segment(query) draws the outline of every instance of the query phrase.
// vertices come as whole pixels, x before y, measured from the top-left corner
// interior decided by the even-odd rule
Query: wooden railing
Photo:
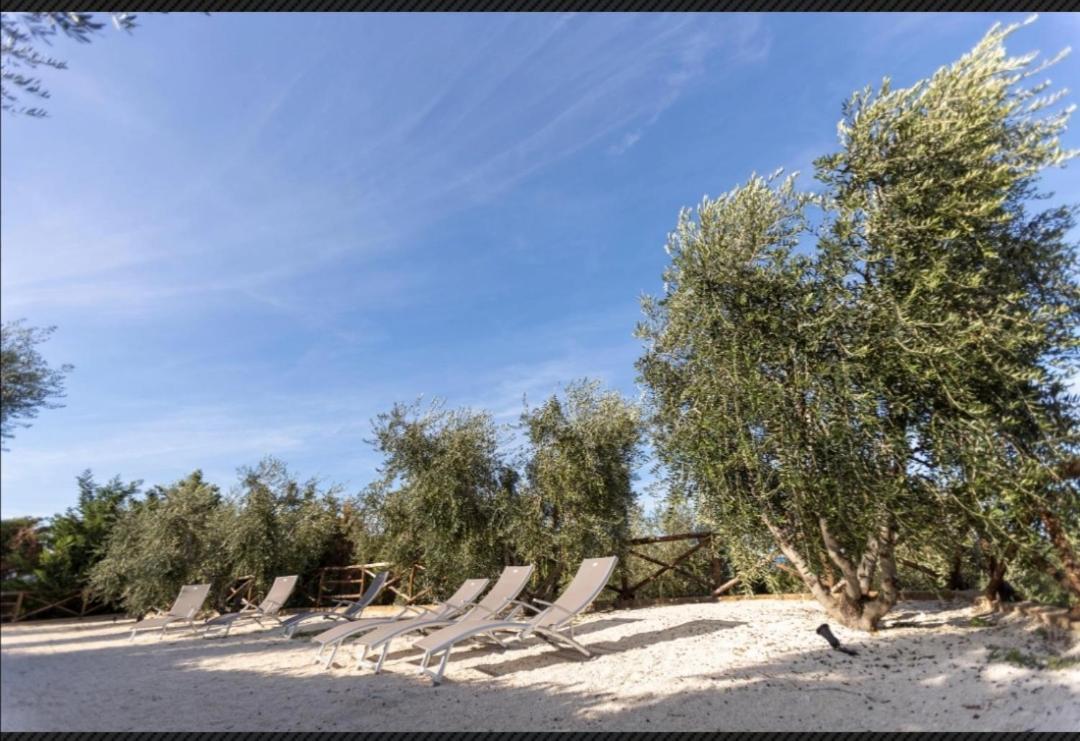
[[[331,605],[334,600],[355,600],[362,595],[370,582],[378,572],[388,570],[393,572],[384,587],[408,604],[412,604],[432,593],[429,587],[416,592],[416,580],[419,573],[425,570],[423,564],[416,564],[403,570],[394,572],[393,564],[388,561],[339,567],[320,568],[316,601],[316,607]]]
[[[56,611],[76,617],[84,617],[104,609],[107,606],[92,598],[86,590],[79,590],[59,599],[51,601],[26,590],[0,592],[0,620],[7,622],[16,622],[51,611]]]
[[[235,579],[229,588],[224,601],[228,604],[238,603],[237,608],[246,601],[251,603],[254,599],[254,591],[256,580],[256,575],[247,575]]]
[[[627,555],[661,567],[649,575],[633,584],[629,583],[627,572],[624,571],[619,586],[608,585],[607,588],[618,593],[620,601],[629,601],[634,599],[638,591],[670,571],[678,574],[701,586],[703,595],[720,596],[738,582],[738,577],[723,581],[724,573],[722,561],[714,555],[709,557],[709,577],[705,579],[682,566],[692,555],[712,545],[714,534],[706,531],[637,538],[628,540]],[[693,545],[668,561],[643,552],[642,546],[678,541],[693,541]]]

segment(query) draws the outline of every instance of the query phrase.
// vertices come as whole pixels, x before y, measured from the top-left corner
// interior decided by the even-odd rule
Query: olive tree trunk
[[[884,615],[890,611],[899,599],[899,587],[894,549],[896,537],[895,526],[887,521],[869,536],[861,557],[857,563],[848,556],[833,536],[824,518],[818,519],[825,556],[840,571],[841,579],[831,586],[812,570],[801,554],[790,532],[774,524],[766,515],[762,519],[782,552],[791,563],[813,596],[825,609],[830,618],[847,627],[867,631],[876,631]],[[871,591],[876,578],[881,587],[875,592]]]

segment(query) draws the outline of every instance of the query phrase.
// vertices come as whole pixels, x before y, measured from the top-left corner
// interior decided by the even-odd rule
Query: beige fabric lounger
[[[538,603],[547,605],[546,609],[530,608],[538,613],[531,618],[523,621],[491,620],[471,620],[458,622],[431,634],[412,644],[424,651],[420,672],[430,676],[436,685],[441,682],[451,650],[458,642],[480,635],[494,636],[494,632],[515,632],[519,641],[534,635],[553,644],[563,644],[574,648],[586,656],[591,656],[590,652],[573,638],[572,620],[590,605],[608,582],[617,562],[617,557],[584,560],[570,584],[553,604],[536,599]],[[442,657],[435,672],[427,668],[431,658],[441,653]]]
[[[506,567],[493,587],[479,603],[461,617],[441,617],[433,615],[424,615],[378,627],[359,638],[357,642],[363,649],[357,660],[358,668],[367,663],[379,674],[394,639],[412,632],[433,630],[460,621],[498,619],[509,606],[521,604],[515,601],[528,582],[533,572],[533,565]],[[382,648],[377,661],[372,662],[366,658],[369,651]]]
[[[167,628],[177,623],[186,624],[192,631],[196,630],[194,623],[195,616],[207,598],[211,585],[207,584],[184,585],[170,609],[161,616],[145,619],[138,622],[133,626],[130,638],[132,641],[138,632],[160,629],[159,641],[163,637]]]
[[[344,609],[337,611],[312,611],[291,615],[282,622],[284,636],[291,638],[298,632],[307,632],[313,629],[317,630],[326,624],[319,626],[319,621],[353,621],[361,618],[363,612],[378,596],[386,585],[389,577],[389,572],[381,572],[375,575],[371,584],[356,601],[336,600],[337,604]]]
[[[202,626],[204,630],[203,637],[208,637],[212,631],[223,630],[223,636],[227,636],[232,626],[238,622],[253,621],[263,627],[263,619],[273,620],[281,624],[278,614],[288,600],[294,590],[298,579],[297,575],[276,577],[263,600],[258,605],[245,601],[245,606],[238,612],[223,614],[209,620]]]
[[[450,598],[430,608],[422,608],[407,606],[394,615],[384,618],[366,618],[352,621],[336,626],[313,637],[312,641],[318,644],[315,661],[319,662],[324,651],[328,646],[332,649],[329,657],[324,660],[324,668],[330,666],[337,651],[347,638],[399,620],[407,619],[411,616],[428,615],[449,618],[462,613],[477,599],[489,583],[489,579],[470,579],[465,581]]]

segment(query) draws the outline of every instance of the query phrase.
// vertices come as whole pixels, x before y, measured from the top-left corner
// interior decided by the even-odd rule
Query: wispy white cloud
[[[40,513],[55,511],[69,494],[73,476],[82,468],[160,483],[199,466],[225,483],[235,466],[267,453],[285,454],[298,470],[364,484],[375,464],[365,443],[371,417],[392,401],[425,393],[492,410],[502,423],[519,415],[523,396],[536,403],[569,381],[589,375],[632,392],[630,326],[609,316],[562,318],[560,326],[530,329],[531,350],[508,336],[490,354],[507,360],[479,370],[473,361],[450,367],[404,369],[381,383],[365,374],[364,343],[378,343],[378,352],[395,352],[391,330],[365,315],[420,307],[437,312],[444,299],[439,275],[411,250],[415,239],[448,217],[506,196],[527,179],[590,149],[629,152],[661,117],[715,70],[756,63],[768,53],[768,35],[755,16],[544,16],[429,19],[423,33],[397,17],[354,22],[364,43],[328,45],[293,68],[282,64],[272,48],[206,67],[228,112],[175,120],[161,106],[162,93],[130,81],[127,113],[117,107],[100,147],[113,151],[123,172],[81,182],[67,176],[62,153],[44,166],[4,167],[0,309],[6,314],[58,317],[58,324],[107,326],[101,344],[128,342],[126,322],[185,327],[194,336],[245,311],[247,322],[272,337],[278,320],[304,337],[258,368],[258,353],[232,352],[248,338],[215,337],[211,347],[177,347],[175,357],[145,356],[132,374],[152,389],[122,408],[101,400],[82,408],[75,393],[69,406],[23,433],[3,465],[2,486],[27,502],[42,492]],[[77,374],[106,374],[111,358],[76,359]],[[340,380],[323,389],[327,366],[349,374],[359,391]],[[89,90],[83,104],[110,106],[114,91]],[[177,380],[184,377],[222,381],[204,394]],[[156,391],[159,381],[172,379],[186,397]],[[142,137],[142,148],[128,148],[126,137]],[[591,342],[616,326],[616,339]]]
[[[262,101],[249,101],[250,118],[235,130],[235,145],[178,181],[167,209],[157,202],[101,220],[99,204],[67,217],[44,208],[29,219],[5,218],[4,307],[17,311],[55,307],[167,309],[195,294],[216,293],[284,307],[288,284],[296,275],[343,268],[360,271],[373,256],[397,249],[433,222],[460,209],[495,198],[533,174],[615,133],[618,138],[608,151],[625,153],[701,75],[716,54],[726,66],[753,63],[768,53],[768,38],[756,16],[567,16],[500,19],[500,32],[478,35],[468,21],[439,27],[458,54],[441,56],[415,43],[393,84],[429,93],[426,100],[388,89],[389,82],[342,74],[320,86],[313,73],[339,63],[329,51],[303,65]],[[326,160],[326,128],[336,136],[347,123],[322,103],[355,93],[371,102],[345,118],[367,134]],[[310,151],[327,163],[304,177],[294,171]],[[318,314],[334,307],[299,301],[300,311]],[[306,133],[277,142],[269,136],[292,130]],[[391,55],[395,50],[378,45],[370,54]]]

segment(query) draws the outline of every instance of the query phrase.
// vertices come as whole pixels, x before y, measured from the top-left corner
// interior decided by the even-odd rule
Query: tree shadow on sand
[[[397,648],[388,653],[386,662],[394,662],[411,656],[416,659],[412,663],[419,667],[419,658],[422,654],[419,649],[412,648],[408,643],[423,635],[418,632],[397,639],[393,645]],[[575,636],[583,636],[616,626],[635,623],[639,619],[623,618],[605,618],[584,623],[575,628]],[[478,640],[461,644],[455,651],[473,657],[489,654],[505,654],[505,648],[493,645],[490,641],[482,638]],[[333,667],[337,669],[355,667],[355,661],[348,660],[344,663],[334,662]],[[501,637],[511,636],[511,642],[509,646],[513,649],[512,634],[502,633]],[[345,647],[351,647],[350,643]]]
[[[588,642],[587,649],[596,656],[603,656],[637,649],[663,642],[732,629],[746,624],[742,622],[711,619],[700,619],[673,626],[643,633],[630,634],[613,641]],[[530,671],[561,663],[571,663],[591,660],[568,646],[554,645],[544,653],[531,655],[487,665],[475,665],[471,668],[491,676],[503,676],[519,671]],[[575,630],[575,636],[585,635],[586,630]]]

